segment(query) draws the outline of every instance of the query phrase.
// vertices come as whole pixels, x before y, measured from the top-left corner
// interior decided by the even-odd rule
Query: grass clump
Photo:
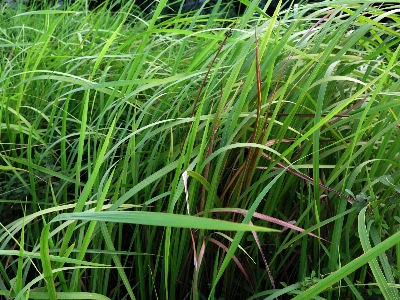
[[[244,15],[233,20],[220,2],[206,16],[199,11],[167,17],[161,15],[167,3],[163,0],[148,14],[140,12],[133,2],[126,1],[117,13],[106,5],[89,12],[85,0],[61,9],[29,10],[4,8],[1,15],[0,182],[0,293],[4,299],[207,299],[274,299],[280,296],[299,299],[345,299],[399,298],[397,287],[400,272],[399,223],[399,75],[399,8],[397,4],[370,5],[370,1],[328,1],[277,11],[271,17],[257,7],[257,1],[249,2]]]

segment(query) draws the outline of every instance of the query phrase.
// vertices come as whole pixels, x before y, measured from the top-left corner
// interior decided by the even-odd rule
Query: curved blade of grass
[[[82,265],[92,266],[103,267],[109,266],[104,264],[98,263],[88,262],[83,260],[79,260],[71,258],[62,257],[58,256],[50,255],[49,256],[50,261],[67,263],[71,264]],[[23,258],[36,259],[41,259],[41,254],[39,253],[24,251],[21,255],[18,250],[0,250],[0,256],[17,256],[22,255]],[[110,252],[105,252],[108,253],[112,253]],[[120,253],[123,254],[127,254],[125,253]]]
[[[12,17],[14,17],[14,18],[22,16],[37,15],[44,15],[61,14],[75,14],[78,12],[74,11],[73,11],[55,10],[40,10],[36,11],[31,11],[18,14]]]
[[[382,269],[384,270],[384,274],[388,282],[389,287],[393,287],[394,284],[396,284],[387,255],[384,252],[383,254],[379,256],[380,261],[382,265]],[[370,229],[370,234],[371,238],[375,245],[379,244],[381,241],[377,230],[373,223]],[[398,295],[397,291],[394,289],[393,291],[395,295],[399,296]]]
[[[22,223],[28,224],[28,223],[33,221],[38,218],[38,217],[57,212],[64,210],[71,209],[76,207],[76,206],[75,202],[74,204],[60,205],[56,207],[52,207],[47,209],[44,209],[38,212],[28,215],[24,218],[21,218],[7,225],[6,229],[5,231],[2,227],[0,230],[0,234],[4,232],[6,232],[1,236],[0,237],[0,242],[4,241],[9,234],[7,231],[13,232],[13,235],[14,233],[22,228]],[[141,206],[131,205],[122,205],[127,209],[135,207],[139,207]],[[96,203],[96,201],[87,201],[84,205],[88,205]],[[108,204],[103,206],[103,209],[108,209],[112,206]],[[2,250],[2,247],[0,247],[0,250]]]
[[[63,299],[76,300],[80,299],[85,300],[111,300],[110,298],[96,293],[84,292],[57,292],[56,295],[57,295],[57,299]],[[29,298],[32,299],[50,299],[49,295],[47,293],[30,291],[29,294]]]
[[[13,294],[15,300],[19,300],[28,298],[27,297],[27,291],[29,291],[39,282],[44,279],[44,275],[42,274],[35,278],[23,287],[22,291],[20,291],[17,295]],[[78,267],[74,266],[76,267],[65,267],[60,269],[56,269],[52,270],[53,274],[64,271],[68,271],[74,270],[78,268],[78,269],[89,268],[87,267]],[[110,299],[106,297],[95,293],[82,293],[82,295],[92,295],[92,297],[98,297],[93,299],[105,299],[103,300]],[[81,294],[80,292],[62,292],[61,295],[63,297],[68,297],[68,295]],[[70,299],[68,298],[58,298],[61,299]],[[50,299],[48,298],[43,298],[46,299]],[[59,294],[61,293],[57,293],[57,295]],[[78,298],[76,299],[80,299],[82,298]],[[92,298],[88,298],[88,299],[92,299]]]
[[[103,295],[97,293],[85,292],[57,292],[56,295],[57,295],[57,299],[63,299],[76,300],[80,299],[85,300],[111,300],[111,299]],[[29,299],[50,299],[50,295],[47,292],[29,291]],[[4,292],[0,290],[0,295],[2,295],[11,298],[15,296],[13,293],[5,292]]]
[[[376,258],[369,260],[368,263],[371,269],[375,279],[385,299],[398,299],[398,295],[396,290],[389,287],[385,277],[383,274],[381,269]],[[366,227],[365,222],[365,212],[368,207],[364,207],[360,212],[358,218],[358,230],[360,239],[364,252],[368,252],[372,249],[368,236],[369,236],[369,232]]]

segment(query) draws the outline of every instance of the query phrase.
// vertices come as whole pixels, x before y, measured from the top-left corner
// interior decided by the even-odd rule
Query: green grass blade
[[[108,222],[118,222],[132,224],[137,224],[157,226],[164,226],[186,228],[194,228],[214,230],[252,231],[271,232],[277,232],[277,230],[264,227],[247,225],[246,224],[229,222],[220,220],[203,218],[185,215],[180,215],[167,213],[147,212],[138,211],[132,212],[120,212],[106,211],[104,212],[90,212],[62,214],[54,218],[52,222],[71,220],[86,220]]]
[[[48,246],[49,232],[50,226],[51,225],[47,224],[42,231],[41,237],[40,240],[40,246],[41,260],[42,262],[44,279],[46,283],[47,290],[49,297],[49,299],[54,300],[58,299],[57,298],[56,290],[55,286],[54,281],[49,252],[49,244]]]
[[[395,289],[389,287],[388,283],[380,267],[376,258],[374,258],[368,262],[373,274],[376,281],[385,299],[398,299],[398,295]],[[361,242],[364,252],[368,253],[372,248],[370,244],[369,237],[369,232],[366,227],[365,220],[365,214],[368,207],[364,207],[359,213],[358,222],[358,230]]]

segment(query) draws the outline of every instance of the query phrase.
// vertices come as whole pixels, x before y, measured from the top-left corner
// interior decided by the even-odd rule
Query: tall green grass
[[[399,5],[373,1],[331,1],[278,10],[270,17],[257,7],[257,1],[241,1],[248,6],[243,16],[229,20],[229,7],[219,1],[210,15],[202,15],[199,11],[167,17],[160,15],[168,1],[161,0],[150,14],[141,13],[132,1],[125,3],[119,12],[114,12],[106,5],[89,12],[85,0],[61,9],[30,10],[3,8],[0,20],[0,93],[0,295],[5,299],[273,299],[280,297],[302,299],[398,299],[400,273],[399,212],[399,170],[400,64]]]

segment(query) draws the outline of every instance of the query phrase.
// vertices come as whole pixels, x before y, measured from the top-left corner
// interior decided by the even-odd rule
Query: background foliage
[[[206,299],[274,299],[280,296],[299,299],[397,299],[400,269],[399,218],[399,75],[399,5],[375,1],[328,1],[280,10],[280,1],[273,15],[266,14],[270,1],[260,10],[257,2],[241,1],[247,7],[242,16],[232,18],[226,5],[219,0],[202,15],[200,10],[163,16],[167,0],[161,0],[151,11],[143,11],[131,1],[124,3],[116,13],[107,4],[90,11],[86,0],[54,10],[50,4],[42,10],[2,6],[0,60],[0,221],[0,294],[6,299]]]

